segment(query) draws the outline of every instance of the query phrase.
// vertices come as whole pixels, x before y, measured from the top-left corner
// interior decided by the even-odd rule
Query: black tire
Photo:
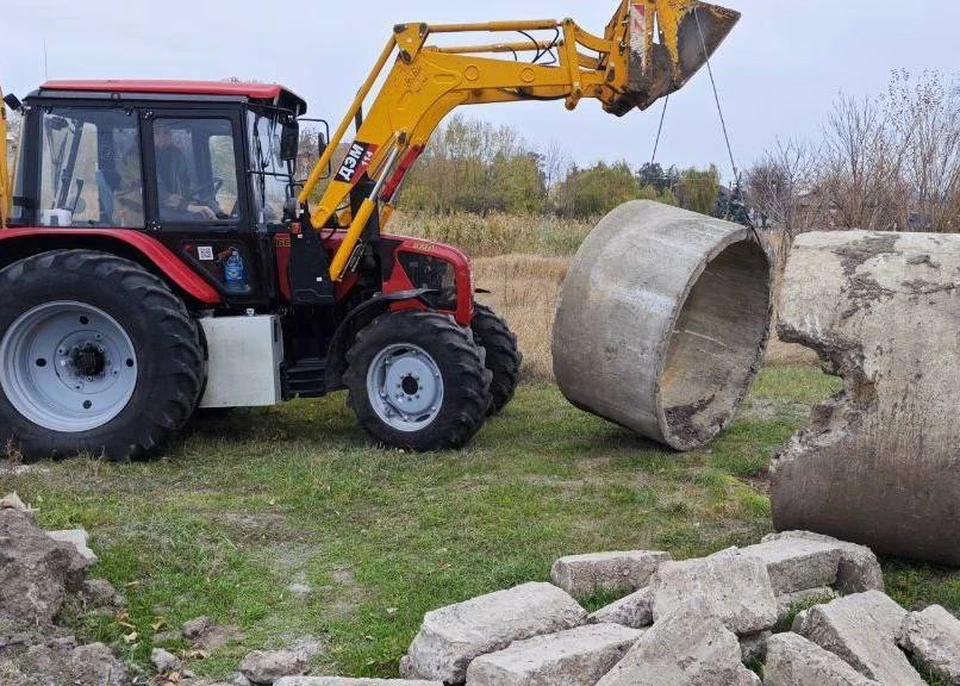
[[[53,431],[38,425],[19,412],[0,389],[0,435],[27,460],[87,453],[117,461],[144,458],[157,450],[183,428],[197,404],[203,380],[203,355],[196,321],[191,318],[182,300],[160,279],[136,263],[107,253],[85,250],[57,250],[26,258],[0,271],[0,331],[4,332],[23,314],[40,305],[58,301],[72,301],[92,306],[108,314],[125,330],[138,360],[135,385],[130,398],[116,416],[97,428],[76,432]]]
[[[382,315],[360,330],[346,356],[348,366],[343,378],[349,390],[348,402],[355,412],[362,427],[378,441],[389,447],[419,451],[428,451],[463,447],[483,425],[490,402],[489,388],[490,376],[484,366],[482,349],[474,342],[470,330],[459,327],[451,317],[431,312],[395,312]],[[391,426],[379,416],[368,396],[367,373],[382,350],[397,344],[416,345],[430,356],[439,370],[443,381],[443,399],[437,415],[428,425],[415,431],[404,431]]]
[[[476,342],[484,348],[486,353],[485,367],[492,373],[490,389],[492,400],[487,413],[491,416],[497,414],[512,400],[519,380],[522,361],[522,355],[518,348],[516,336],[509,328],[506,322],[489,307],[479,304],[474,304],[474,316],[471,326]]]

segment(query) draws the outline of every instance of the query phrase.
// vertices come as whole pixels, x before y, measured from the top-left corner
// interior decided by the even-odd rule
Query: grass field
[[[740,419],[709,449],[685,455],[672,454],[569,406],[551,384],[532,383],[522,386],[514,403],[463,452],[417,455],[373,449],[358,430],[341,396],[255,411],[239,411],[227,419],[195,424],[164,458],[152,463],[113,465],[90,459],[41,464],[26,473],[0,472],[0,493],[14,490],[39,509],[39,520],[46,528],[86,527],[101,561],[94,571],[125,591],[136,637],[114,617],[85,616],[75,620],[84,636],[104,640],[143,665],[157,634],[202,614],[238,630],[243,638],[186,663],[200,675],[226,677],[250,649],[285,646],[310,637],[325,645],[314,669],[356,676],[395,676],[398,663],[428,609],[526,581],[547,579],[551,562],[559,555],[607,549],[664,548],[678,557],[702,555],[729,545],[751,543],[772,529],[763,475],[771,452],[806,421],[811,404],[835,391],[839,383],[810,367],[782,366],[764,370]],[[907,608],[937,602],[960,610],[960,573],[886,559],[888,591]],[[304,599],[287,589],[291,583],[305,583],[313,589]],[[186,647],[176,638],[161,643],[172,651]]]

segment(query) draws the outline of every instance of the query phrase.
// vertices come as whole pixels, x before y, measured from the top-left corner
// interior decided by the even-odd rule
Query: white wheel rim
[[[416,345],[399,343],[387,346],[379,352],[369,366],[367,376],[367,391],[370,404],[380,420],[393,429],[404,432],[416,432],[430,425],[437,417],[442,409],[444,394],[443,378],[438,365],[426,351]]]
[[[123,327],[107,313],[89,304],[73,301],[55,301],[34,307],[17,318],[8,328],[0,341],[0,384],[7,399],[21,415],[36,425],[58,432],[75,433],[96,429],[108,423],[124,410],[136,389],[139,366],[133,344]]]

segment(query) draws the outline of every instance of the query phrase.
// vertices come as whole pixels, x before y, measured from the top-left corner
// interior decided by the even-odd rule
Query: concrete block
[[[846,594],[860,593],[872,590],[884,591],[884,584],[882,570],[876,556],[871,549],[863,545],[840,540],[830,536],[811,532],[798,530],[766,535],[761,543],[798,539],[809,540],[837,547],[840,552],[840,559],[835,586],[836,590]]]
[[[84,529],[80,528],[81,529],[45,531],[48,536],[56,541],[69,544],[73,546],[82,560],[85,568],[94,565],[98,559],[94,552],[89,548],[88,543],[89,535]]]
[[[883,684],[895,684],[899,686],[924,686],[924,681],[897,646],[897,637],[908,612],[884,594],[875,590],[841,598],[824,605],[818,605],[799,615],[792,630],[837,655],[863,675]]]
[[[467,669],[467,686],[550,686],[556,684],[567,686],[593,686],[622,659],[625,654],[637,641],[644,632],[613,624],[598,624],[515,642],[507,649],[476,658]]]
[[[597,686],[705,686],[752,686],[760,683],[758,678],[741,664],[741,650],[737,639],[710,610],[710,606],[702,601],[694,600],[670,612],[647,630],[619,663],[598,682]]]
[[[678,450],[690,450],[708,443],[732,420],[759,367],[768,331],[772,299],[770,261],[749,228],[650,201],[636,201],[621,205],[604,218],[584,241],[566,277],[559,300],[552,347],[555,375],[562,392],[574,405]]]
[[[763,672],[765,686],[880,686],[877,682],[862,675],[851,667],[839,657],[795,633],[783,633],[771,637],[767,644],[767,654]]]
[[[662,563],[671,559],[669,553],[658,551],[629,551],[627,552],[607,552],[563,557],[556,560],[551,568],[551,577],[554,583],[578,600],[583,600],[598,592],[631,593],[647,586],[652,575]]]
[[[946,682],[950,686],[960,686],[960,621],[941,606],[934,605],[921,612],[910,613],[904,621],[898,636],[898,643],[905,650],[913,655],[915,659]]]
[[[808,589],[830,586],[836,583],[841,555],[839,547],[826,542],[797,537],[772,540],[743,548],[742,552],[759,558],[765,563],[775,594],[780,595]]]
[[[469,663],[477,656],[507,648],[512,642],[578,627],[586,621],[587,613],[566,592],[548,583],[528,583],[511,589],[492,593],[426,613],[420,630],[411,645],[401,671],[404,676],[455,683],[463,683]]]
[[[691,599],[698,598],[704,600],[719,619],[732,631],[739,635],[755,633],[771,629],[777,621],[777,603],[766,567],[761,560],[735,549],[730,549],[705,558],[663,563],[651,580],[652,606],[655,625],[660,619]]]
[[[960,337],[956,336],[960,259],[960,235],[837,231],[809,233],[796,238],[789,258],[783,284],[778,331],[783,341],[803,344],[817,351],[824,369],[845,379],[845,392],[816,409],[811,426],[794,436],[773,462],[771,499],[774,522],[778,529],[806,529],[867,545],[877,553],[960,566],[960,518],[957,510],[960,470],[956,468],[956,447],[960,441],[960,424],[955,418],[960,386]]]

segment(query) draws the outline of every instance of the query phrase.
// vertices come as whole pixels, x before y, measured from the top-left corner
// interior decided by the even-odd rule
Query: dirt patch
[[[274,534],[285,526],[285,516],[274,513],[257,513],[231,512],[230,511],[218,513],[217,518],[227,525],[244,533],[257,533],[265,531],[269,531]]]
[[[891,254],[895,252],[897,244],[900,238],[898,234],[890,233],[878,236],[872,236],[845,245],[835,250],[835,254],[841,258],[843,271],[846,276],[852,276],[861,265],[873,258],[883,254]]]

